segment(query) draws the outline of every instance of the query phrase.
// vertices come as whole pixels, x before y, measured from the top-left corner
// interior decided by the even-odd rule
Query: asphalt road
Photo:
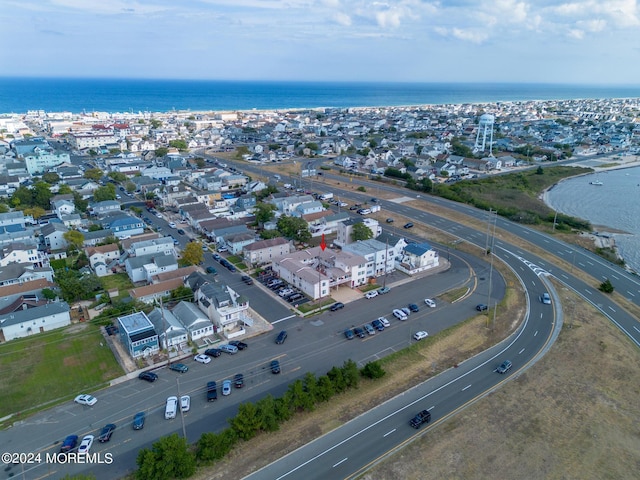
[[[33,464],[18,466],[3,471],[0,478],[8,478],[19,473],[26,479],[50,476],[56,478],[64,474],[93,473],[99,479],[116,478],[134,470],[137,453],[141,448],[150,447],[157,438],[172,433],[186,434],[189,441],[194,443],[204,432],[222,430],[236,413],[239,402],[256,401],[268,393],[279,397],[291,382],[309,372],[321,375],[350,358],[360,365],[405,347],[414,341],[411,335],[418,330],[426,330],[433,334],[475,314],[474,305],[488,300],[490,265],[472,256],[456,252],[451,257],[452,268],[448,271],[394,288],[389,293],[370,300],[363,299],[347,304],[345,309],[304,319],[294,316],[268,292],[257,284],[247,286],[239,280],[240,275],[227,271],[207,256],[207,263],[217,267],[222,281],[246,290],[253,308],[269,320],[277,323],[276,331],[250,340],[248,349],[235,355],[224,354],[206,366],[188,359],[189,372],[181,374],[164,369],[158,370],[159,380],[152,384],[134,379],[96,393],[99,402],[93,407],[83,407],[69,402],[36,415],[6,431],[0,432],[0,445],[4,451],[52,453],[59,449],[59,442],[72,433],[82,436],[90,433],[96,435],[105,423],[114,423],[118,426],[111,441],[105,444],[94,443],[92,451],[103,455],[108,452],[114,456],[112,464],[86,465],[65,465]],[[384,331],[364,339],[347,340],[343,333],[345,328],[371,321],[383,312],[393,325]],[[206,403],[205,386],[207,381],[217,380],[219,389],[224,378],[232,378],[235,373],[244,373],[246,385],[225,398],[218,391],[218,401]],[[441,302],[435,310],[425,307],[423,299],[463,285],[469,286],[473,293],[464,301],[449,306]],[[168,422],[164,418],[164,404],[168,396],[191,394],[191,411]],[[421,308],[420,312],[412,313],[408,322],[398,322],[391,314],[391,309],[416,302]],[[172,233],[183,248],[188,239],[169,228],[166,221],[149,214],[145,215],[165,233]],[[146,411],[148,421],[142,431],[134,431],[131,427],[132,418],[137,411]],[[505,285],[499,275],[493,275],[491,297],[497,299],[504,295]],[[276,357],[281,361],[282,375],[272,375],[267,364]],[[275,336],[280,329],[286,329],[290,335],[284,345],[275,345]],[[389,280],[390,285],[402,274],[395,274]]]

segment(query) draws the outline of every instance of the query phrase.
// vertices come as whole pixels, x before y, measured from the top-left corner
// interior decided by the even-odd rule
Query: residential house
[[[198,267],[191,265],[185,267],[181,267],[176,270],[161,273],[153,276],[152,279],[152,283],[158,283],[163,282],[170,279],[179,278],[183,281],[191,274],[198,271]]]
[[[214,327],[211,321],[207,317],[197,306],[190,302],[180,301],[177,306],[173,309],[173,313],[175,316],[187,330],[190,340],[194,342],[204,337],[210,336],[214,334]]]
[[[67,248],[68,244],[64,238],[64,234],[69,230],[63,223],[49,223],[41,228],[41,243],[45,249],[52,251]]]
[[[159,273],[178,269],[178,264],[174,254],[166,255],[158,253],[127,258],[125,261],[125,268],[128,275],[132,282],[136,283],[145,281],[150,283],[153,276]]]
[[[15,226],[20,226],[23,230],[27,222],[27,218],[22,211],[15,211],[13,212],[0,213],[0,227]]]
[[[135,358],[152,355],[159,352],[159,339],[153,325],[144,312],[137,312],[123,317],[118,317],[118,321],[120,340],[132,357]]]
[[[112,230],[114,235],[119,238],[126,238],[134,235],[138,235],[144,233],[144,222],[138,218],[122,212],[123,213],[118,213],[110,214],[102,218],[101,221],[104,228]]]
[[[363,257],[367,260],[365,275],[369,278],[378,277],[395,271],[395,257],[401,254],[401,250],[397,251],[394,245],[391,246],[374,239],[355,241],[342,247],[344,251],[350,252]]]
[[[110,244],[106,245],[85,248],[85,252],[89,260],[91,268],[95,271],[96,275],[100,277],[108,275],[111,273],[111,269],[120,257],[119,249],[117,244]]]
[[[45,305],[0,315],[0,342],[21,338],[70,325],[71,321],[69,312],[71,307],[65,302],[52,302]]]
[[[215,283],[206,283],[200,287],[196,293],[198,307],[205,313],[215,326],[217,331],[221,331],[227,335],[232,334],[234,330],[243,330],[244,325],[252,325],[253,321],[249,316],[249,306],[248,299],[242,296],[226,285]]]
[[[105,201],[97,202],[93,202],[89,204],[88,210],[90,215],[101,216],[116,212],[116,213],[121,211],[121,205],[119,201],[113,200],[107,200]]]
[[[244,247],[250,245],[256,241],[256,236],[255,232],[251,231],[246,232],[227,235],[223,237],[223,244],[227,246],[231,254],[237,255],[241,253]]]
[[[149,239],[131,243],[131,244],[127,250],[130,256],[140,256],[153,254],[176,255],[174,243],[172,237],[162,237],[160,238]]]
[[[49,267],[49,261],[47,253],[42,251],[38,251],[37,246],[33,243],[15,242],[1,248],[0,255],[0,267],[6,267],[11,263],[30,264],[35,267]]]
[[[245,263],[254,267],[266,264],[272,262],[274,258],[291,253],[293,249],[291,242],[283,237],[277,237],[275,238],[257,241],[243,247],[243,254]]]
[[[180,277],[169,279],[162,281],[157,281],[151,284],[128,290],[131,297],[132,298],[148,304],[152,304],[161,300],[159,299],[169,296],[171,292],[179,287],[183,286],[184,279]],[[166,272],[170,274],[175,272]],[[157,275],[153,277],[157,279]]]
[[[83,232],[84,238],[83,247],[94,246],[105,241],[109,238],[115,238],[113,231],[109,229],[104,229],[100,230]]]
[[[429,243],[414,243],[405,246],[402,253],[402,260],[397,266],[398,270],[402,271],[408,274],[415,274],[419,272],[431,269],[439,266],[439,254]]]
[[[157,332],[161,348],[166,349],[181,350],[186,347],[189,339],[187,330],[175,316],[172,312],[165,308],[156,307],[148,314],[148,318],[154,326],[154,330]]]
[[[380,226],[378,221],[372,218],[349,218],[343,222],[339,223],[336,230],[337,234],[334,243],[342,247],[353,242],[352,236],[354,224],[362,223],[370,229],[374,238],[378,237],[382,233],[382,229]]]

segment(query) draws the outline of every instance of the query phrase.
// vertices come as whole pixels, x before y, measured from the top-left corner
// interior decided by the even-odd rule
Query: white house
[[[19,242],[15,242],[1,249],[0,254],[0,267],[6,267],[11,263],[17,263],[26,264],[30,263],[35,267],[44,267],[49,265],[48,253],[37,250],[37,246]]]
[[[134,242],[129,247],[128,251],[131,256],[140,256],[153,254],[172,255],[176,254],[173,239],[170,237],[162,237],[158,238]]]
[[[439,256],[437,250],[433,249],[428,243],[409,244],[404,247],[401,262],[397,265],[398,269],[408,274],[413,274],[440,266],[439,265]]]
[[[178,263],[174,255],[154,254],[149,254],[125,259],[125,268],[130,279],[134,283],[145,281],[151,283],[151,277],[160,273],[178,269]]]
[[[210,283],[205,283],[197,290],[196,295],[198,306],[208,317],[216,327],[216,330],[228,333],[237,328],[246,325],[252,325],[253,321],[249,316],[249,304],[247,298],[241,296],[227,285],[223,285]]]
[[[188,338],[187,330],[175,316],[172,312],[164,308],[155,307],[147,316],[153,325],[156,332],[159,338],[161,348],[166,349],[170,347],[178,349],[181,349],[187,346]]]
[[[272,262],[274,258],[289,254],[293,249],[291,242],[283,237],[277,237],[275,238],[257,241],[245,246],[243,249],[244,261],[253,266],[266,264]]]
[[[197,306],[190,302],[181,301],[172,311],[175,316],[187,330],[191,340],[195,341],[206,336],[210,336],[214,334],[214,328],[212,323],[207,317]]]
[[[7,341],[28,336],[39,333],[70,325],[71,321],[69,312],[70,308],[66,302],[54,302],[38,307],[30,308],[0,315],[0,341]]]

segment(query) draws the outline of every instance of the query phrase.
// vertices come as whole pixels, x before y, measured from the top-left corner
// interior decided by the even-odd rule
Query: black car
[[[217,275],[217,271],[214,267],[210,266],[206,268],[206,271],[208,274]]]
[[[476,306],[476,310],[479,311],[486,311],[488,308],[488,306],[484,304],[479,304]]]
[[[497,367],[496,371],[501,374],[505,374],[506,373],[512,368],[512,362],[509,360],[505,360],[502,364]]]
[[[394,219],[392,218],[387,218],[386,221],[386,223],[393,223],[394,221]]]
[[[413,312],[418,312],[419,310],[419,309],[418,305],[412,303],[408,305],[408,308]]]
[[[235,374],[234,379],[234,384],[235,388],[242,388],[244,385],[244,378],[242,373],[237,373],[239,374]]]
[[[252,285],[254,283],[252,278],[250,276],[246,275],[242,275],[241,278],[241,279],[244,283],[248,285]]]
[[[171,370],[176,371],[180,373],[186,373],[188,370],[188,366],[185,365],[181,363],[174,363],[176,364],[171,364],[169,368]]]
[[[287,337],[287,333],[285,329],[278,334],[278,335],[275,341],[276,344],[283,344],[285,341]]]
[[[245,343],[241,341],[235,340],[231,341],[229,341],[228,344],[231,345],[235,346],[238,350],[243,350],[249,347],[248,346],[246,343]]]
[[[360,207],[358,206],[354,205],[350,207],[349,210],[354,211],[352,210],[356,210]]]
[[[207,383],[207,401],[209,402],[213,401],[217,399],[217,385],[215,381],[211,381]]]
[[[108,442],[110,439],[114,430],[116,429],[116,425],[114,424],[106,424],[102,429],[98,438],[98,441],[102,443]]]
[[[210,357],[218,357],[222,354],[221,350],[220,350],[216,348],[211,348],[206,350],[205,350],[204,354]]]
[[[415,225],[411,222],[409,222],[404,225],[405,230],[406,229],[409,229],[413,227]]]
[[[139,430],[143,429],[145,421],[145,412],[139,412],[135,414],[132,424],[133,429],[135,430]]]
[[[365,333],[364,329],[363,329],[359,327],[354,327],[353,330],[354,334],[361,338],[363,338],[366,336]]]
[[[280,365],[278,360],[272,360],[270,364],[270,367],[272,374],[278,374],[281,372]]]
[[[373,327],[379,331],[383,331],[385,327],[381,321],[377,319],[376,319],[372,321],[372,323]]]
[[[153,382],[158,379],[158,375],[152,372],[147,371],[145,372],[141,372],[138,376],[139,379],[145,380],[149,382]]]
[[[344,304],[340,302],[337,302],[330,307],[330,311],[336,311],[340,309],[344,308]]]
[[[235,272],[237,271],[236,267],[232,264],[228,263],[230,264],[226,266],[229,271],[231,272]]]
[[[182,229],[178,229],[177,232],[178,234],[183,235],[185,234],[185,231]]]
[[[344,331],[344,336],[345,334],[346,339],[350,340],[354,338],[354,333],[352,329],[349,328]]]

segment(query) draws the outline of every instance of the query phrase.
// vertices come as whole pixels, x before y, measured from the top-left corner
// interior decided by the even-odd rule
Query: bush
[[[609,279],[606,279],[606,280],[602,282],[598,288],[599,288],[599,290],[605,293],[611,293],[615,290],[612,284]]]
[[[374,361],[372,362],[368,362],[360,371],[360,373],[363,377],[371,379],[378,379],[384,376],[386,372],[382,367],[378,361]]]

